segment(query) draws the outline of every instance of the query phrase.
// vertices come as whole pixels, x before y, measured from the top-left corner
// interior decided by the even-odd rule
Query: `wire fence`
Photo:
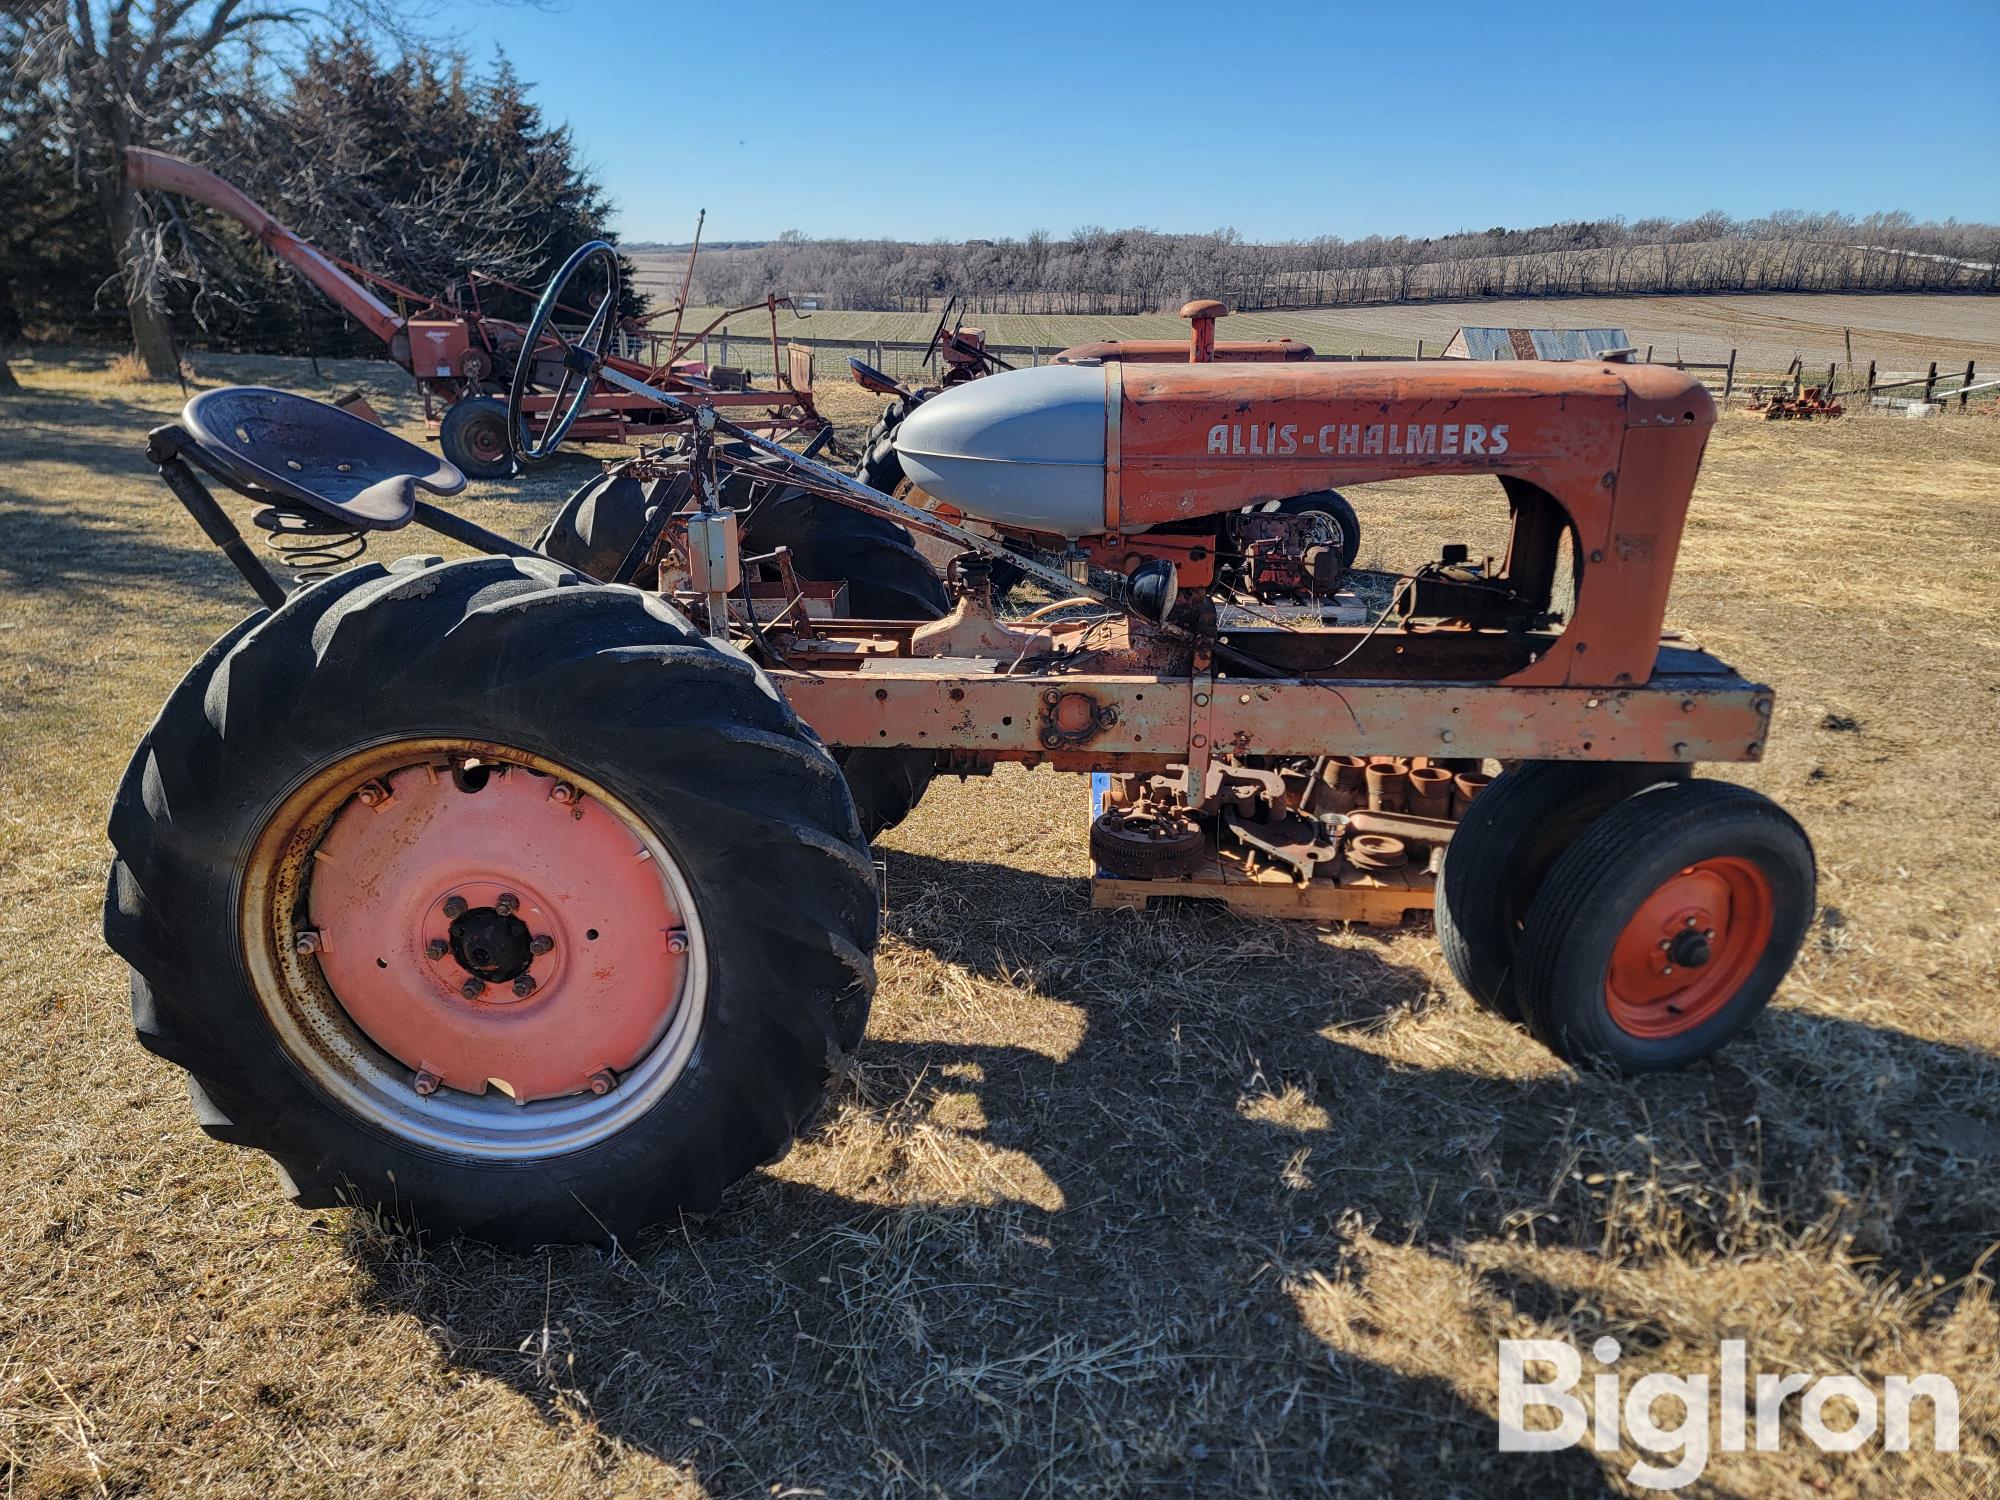
[[[1634,361],[1683,370],[1694,375],[1722,401],[1800,392],[1817,384],[1828,399],[1870,398],[1965,408],[1972,399],[2000,400],[2000,383],[1991,367],[1982,375],[1976,362],[1931,361],[1921,369],[1891,369],[1876,362],[1833,360],[1821,366],[1797,355],[1782,369],[1745,369],[1735,348],[1711,351],[1711,358],[1657,357],[1653,346],[1640,346]],[[921,342],[847,337],[779,337],[775,363],[770,333],[719,331],[693,343],[683,356],[713,366],[742,371],[754,382],[772,382],[789,367],[791,345],[811,350],[817,380],[845,379],[847,359],[854,358],[901,382],[918,385],[938,378],[939,364],[929,345]],[[262,353],[330,358],[380,357],[384,350],[339,312],[307,304],[297,310],[291,337],[242,341],[220,337],[185,314],[173,317],[176,343],[184,353]],[[96,309],[85,326],[66,326],[63,341],[101,345],[109,356],[128,346],[129,328],[121,310]],[[985,348],[1015,368],[1047,363],[1066,346],[992,343]],[[1407,351],[1315,355],[1323,362],[1366,362],[1441,358],[1436,345],[1420,339]],[[665,339],[624,335],[618,352],[647,361],[665,356]]]

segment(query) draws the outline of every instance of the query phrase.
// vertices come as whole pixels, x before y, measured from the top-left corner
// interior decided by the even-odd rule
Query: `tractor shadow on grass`
[[[17,595],[44,594],[81,602],[128,606],[133,593],[156,590],[236,599],[245,614],[257,607],[257,599],[221,552],[205,542],[190,520],[188,543],[170,541],[123,526],[112,512],[102,509],[59,509],[0,484],[0,534],[7,542],[0,550],[0,587]]]
[[[1600,1174],[1663,1172],[1662,1201],[1690,1184],[1727,1192],[1761,1160],[1766,1189],[1804,1223],[1841,1187],[1812,1179],[1853,1146],[1819,1099],[1820,1136],[1791,1152],[1759,1118],[1802,1106],[1820,1061],[1845,1048],[1875,1070],[1926,1067],[1925,1092],[1993,1096],[1994,1062],[1823,1019],[1774,1014],[1763,1037],[1713,1067],[1637,1083],[1524,1065],[1510,1030],[1439,998],[1431,980],[1364,935],[1323,943],[1308,930],[1193,907],[1143,916],[1089,911],[1081,883],[993,864],[890,853],[892,965],[932,965],[965,981],[928,1016],[905,999],[876,1022],[841,1111],[789,1164],[735,1189],[721,1212],[611,1258],[575,1251],[522,1261],[461,1244],[420,1251],[357,1226],[351,1248],[377,1307],[419,1319],[454,1363],[519,1388],[555,1425],[587,1418],[606,1436],[691,1470],[712,1493],[1124,1492],[1601,1495],[1608,1471],[1588,1452],[1499,1456],[1491,1414],[1493,1340],[1575,1311],[1577,1293],[1526,1270],[1467,1272],[1466,1249],[1532,1242],[1592,1254],[1646,1224],[1615,1219]],[[1428,1360],[1409,1317],[1397,1345],[1373,1321],[1431,1297],[1476,1304],[1478,1358]],[[1994,1222],[1994,1189],[1968,1185],[1967,1224],[1894,1225],[1911,1263],[1970,1245],[1970,1219]],[[1412,1063],[1390,1034],[1407,1025],[1443,1031],[1435,1063]],[[1845,1168],[1848,1188],[1892,1165],[1864,1154]]]

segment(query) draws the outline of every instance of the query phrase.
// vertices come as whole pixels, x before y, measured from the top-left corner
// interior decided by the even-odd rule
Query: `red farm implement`
[[[241,224],[262,244],[384,344],[391,359],[414,376],[423,395],[426,420],[452,463],[472,478],[502,477],[513,469],[503,399],[519,366],[523,325],[487,312],[482,293],[513,292],[533,302],[534,292],[476,270],[444,293],[424,293],[337,257],[304,241],[238,188],[202,167],[165,153],[129,147],[126,171],[134,187],[178,195],[205,204]],[[699,228],[679,301],[673,307],[618,323],[605,366],[649,388],[685,396],[691,407],[712,406],[725,411],[748,431],[823,440],[831,431],[813,405],[811,351],[797,345],[780,348],[776,314],[790,299],[776,296],[721,313],[694,331],[682,327]],[[598,381],[573,433],[578,441],[612,443],[656,442],[672,437],[682,421],[646,399]],[[715,372],[689,356],[730,319],[760,310],[767,312],[776,390],[753,390],[738,372]],[[567,394],[557,365],[537,362],[520,405],[530,415],[547,413]],[[592,308],[566,306],[557,313],[587,322]],[[672,316],[670,333],[653,327]]]

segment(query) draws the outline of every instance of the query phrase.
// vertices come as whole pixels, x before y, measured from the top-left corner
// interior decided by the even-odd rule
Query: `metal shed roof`
[[[1608,349],[1630,347],[1630,339],[1623,328],[1541,329],[1461,326],[1446,347],[1443,356],[1479,359],[1502,359],[1529,358],[1555,360],[1586,359]]]

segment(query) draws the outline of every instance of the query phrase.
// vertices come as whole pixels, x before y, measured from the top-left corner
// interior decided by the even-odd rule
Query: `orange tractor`
[[[557,276],[523,337],[574,376],[566,404],[531,409],[514,390],[507,430],[524,463],[551,455],[601,379],[684,419],[693,438],[620,558],[596,577],[472,525],[437,503],[464,482],[450,465],[348,414],[272,390],[205,391],[148,442],[161,474],[263,603],[199,658],[143,739],[113,806],[106,938],[129,962],[140,1042],[185,1070],[203,1128],[271,1155],[300,1204],[364,1203],[418,1227],[518,1244],[621,1238],[703,1208],[807,1126],[867,1023],[880,906],[867,842],[940,770],[977,775],[1004,760],[1109,779],[1090,844],[1106,875],[1156,895],[1205,894],[1205,869],[1318,914],[1331,903],[1433,905],[1445,957],[1470,994],[1576,1064],[1645,1072],[1704,1058],[1750,1026],[1792,963],[1816,908],[1812,847],[1788,813],[1747,788],[1691,776],[1699,761],[1756,762],[1770,732],[1773,693],[1662,626],[1678,545],[1715,409],[1684,373],[1617,362],[1394,364],[1072,362],[971,380],[922,403],[894,437],[910,478],[984,532],[901,502],[609,365],[606,316],[563,324],[568,280],[616,264],[591,244]],[[1409,571],[1364,580],[1365,618],[1345,618],[1357,578],[1310,526],[1261,505],[1337,485],[1456,475],[1488,480],[1512,524],[1501,558],[1447,545]],[[849,588],[870,566],[858,545],[832,581],[801,571],[787,546],[745,551],[756,507],[788,492],[959,546],[937,618],[856,618]],[[488,555],[351,566],[287,589],[246,545],[211,481],[259,505],[262,523],[366,535],[416,522]],[[1067,609],[998,610],[990,577],[1004,563]]]
[[[907,477],[894,437],[903,420],[938,391],[1014,368],[986,347],[983,330],[954,321],[955,298],[942,313],[921,364],[926,368],[941,358],[943,370],[939,385],[908,387],[853,357],[847,360],[854,380],[865,389],[892,398],[860,444],[860,457],[851,472],[866,485],[891,495],[905,494]],[[1090,342],[1054,354],[1052,363],[1261,363],[1312,360],[1313,347],[1292,338],[1217,341],[1214,323],[1229,312],[1222,302],[1204,298],[1186,303],[1179,314],[1190,323],[1190,340],[1127,340]],[[1352,565],[1358,553],[1361,528],[1352,507],[1336,490],[1320,490],[1260,502],[1260,511],[1303,517],[1317,540],[1337,547],[1345,564]],[[1017,577],[1004,562],[993,575],[997,589],[1005,594]],[[908,497],[928,508],[938,508],[937,499],[913,487]],[[948,519],[966,519],[947,504],[940,513]]]

